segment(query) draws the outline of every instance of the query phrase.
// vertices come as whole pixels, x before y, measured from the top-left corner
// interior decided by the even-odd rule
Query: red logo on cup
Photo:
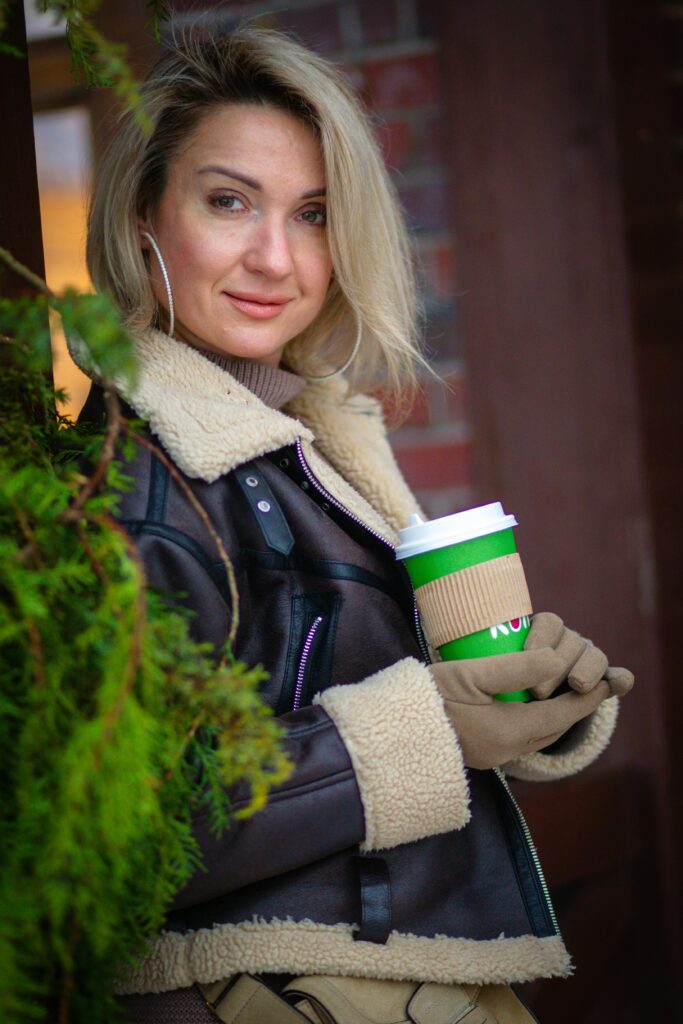
[[[500,623],[489,628],[492,639],[498,639],[499,633],[504,636],[508,636],[510,632],[519,633],[521,629],[530,626],[530,620],[529,616],[525,615],[524,616],[512,619],[505,623]]]

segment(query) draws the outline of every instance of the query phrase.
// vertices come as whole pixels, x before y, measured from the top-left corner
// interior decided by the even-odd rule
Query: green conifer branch
[[[8,428],[17,417],[17,401],[26,388],[52,401],[41,373],[23,366],[19,354],[0,396],[0,841],[0,1018],[18,1021],[45,1019],[52,1001],[56,1017],[75,1022],[113,1019],[111,989],[119,966],[144,950],[146,938],[160,928],[169,898],[198,866],[198,852],[192,833],[193,815],[203,810],[214,828],[231,822],[229,787],[240,779],[251,787],[251,813],[262,803],[269,787],[285,779],[290,767],[280,747],[280,729],[257,695],[264,674],[226,658],[217,667],[207,647],[189,639],[187,616],[145,588],[144,574],[130,539],[115,521],[116,495],[89,487],[84,498],[84,477],[72,461],[59,459],[60,451],[81,450],[100,466],[105,434],[93,437],[49,424],[40,435],[51,459],[39,459],[36,439]],[[116,456],[108,465],[108,476],[122,477]],[[135,427],[118,430],[120,443]]]
[[[217,665],[211,649],[190,639],[187,615],[146,588],[143,569],[130,538],[116,522],[117,492],[126,488],[125,464],[139,444],[155,447],[122,414],[113,386],[107,392],[107,422],[99,433],[85,433],[54,414],[54,397],[44,375],[50,358],[46,311],[53,308],[105,379],[131,382],[135,372],[133,346],[106,297],[67,292],[55,296],[37,277],[28,277],[38,294],[32,299],[0,300],[0,327],[6,355],[0,401],[0,908],[0,1019],[26,1022],[54,1017],[75,1022],[111,1021],[114,1016],[113,985],[122,964],[132,964],[161,925],[170,899],[201,863],[192,828],[195,814],[203,813],[215,831],[262,807],[270,787],[284,781],[290,771],[277,722],[258,696],[264,673],[237,663],[228,647]],[[195,511],[204,521],[232,578],[233,608],[238,605],[231,564],[209,519],[193,494]],[[229,793],[237,781],[249,788],[250,805],[232,813]],[[47,412],[30,423],[22,413],[27,399]]]
[[[159,43],[161,36],[161,24],[166,21],[170,20],[171,14],[168,0],[147,0],[146,6],[148,11],[148,18],[146,22],[146,26],[151,32],[155,40]]]
[[[191,639],[188,615],[146,586],[144,570],[132,541],[116,521],[117,494],[126,489],[125,462],[138,444],[153,444],[122,417],[115,388],[133,386],[136,370],[134,347],[107,296],[55,293],[2,247],[0,261],[29,282],[36,295],[13,300],[0,297],[0,641],[0,1018],[18,1024],[51,1019],[72,1024],[108,1024],[117,1017],[112,989],[124,966],[132,967],[161,926],[171,898],[202,864],[192,825],[200,813],[217,832],[261,807],[271,786],[284,782],[292,768],[281,747],[281,729],[258,695],[266,674],[235,661],[230,644],[217,664],[212,649]],[[78,430],[54,409],[55,394],[46,382],[51,360],[48,312],[60,315],[66,333],[96,375],[108,385],[107,422],[101,431]],[[43,0],[40,6],[66,16],[75,64],[90,84],[111,83],[126,106],[143,111],[122,49],[110,45],[91,25],[99,0],[65,3]],[[233,612],[230,642],[237,629],[237,592],[231,563],[209,521],[208,526],[228,574]],[[169,7],[161,0],[151,0],[149,25],[156,36]],[[231,810],[231,786],[247,786],[250,803],[236,813]],[[6,20],[7,0],[0,0],[0,33]],[[195,511],[207,523],[208,517],[193,495]],[[26,405],[45,414],[27,419]]]

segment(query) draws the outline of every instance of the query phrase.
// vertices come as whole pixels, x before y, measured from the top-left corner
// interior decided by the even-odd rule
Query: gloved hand
[[[559,617],[551,613],[534,615],[524,651],[482,658],[433,663],[430,668],[443,699],[447,714],[458,735],[466,765],[475,768],[492,768],[508,762],[519,755],[539,750],[554,743],[574,724],[590,714],[609,696],[626,694],[633,685],[634,677],[627,669],[609,668],[606,656],[591,643],[565,627]],[[516,691],[529,688],[536,699],[527,703],[495,701],[494,694]],[[566,680],[569,690],[552,696]]]

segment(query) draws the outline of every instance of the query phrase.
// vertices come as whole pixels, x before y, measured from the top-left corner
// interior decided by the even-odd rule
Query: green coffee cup
[[[488,656],[522,650],[529,631],[531,607],[512,529],[517,523],[513,515],[505,515],[500,501],[425,523],[418,515],[411,516],[409,525],[401,531],[396,557],[404,562],[416,593],[417,604],[428,636],[444,661]],[[498,609],[505,609],[506,619],[465,633],[467,622],[483,625]],[[531,698],[526,690],[496,695],[496,699],[503,701],[526,701]]]

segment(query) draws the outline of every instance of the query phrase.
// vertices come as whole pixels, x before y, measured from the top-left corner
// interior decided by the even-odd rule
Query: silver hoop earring
[[[153,249],[159,263],[167,295],[169,320],[168,332],[169,336],[173,336],[175,323],[174,305],[168,272],[159,247],[157,242],[151,233],[142,230],[141,235],[149,241]]]
[[[356,356],[360,347],[362,336],[362,324],[359,320],[356,337],[352,351],[344,363],[337,369],[329,373],[318,375],[305,374],[307,380],[316,381],[320,381],[329,380],[341,375],[347,370]]]

